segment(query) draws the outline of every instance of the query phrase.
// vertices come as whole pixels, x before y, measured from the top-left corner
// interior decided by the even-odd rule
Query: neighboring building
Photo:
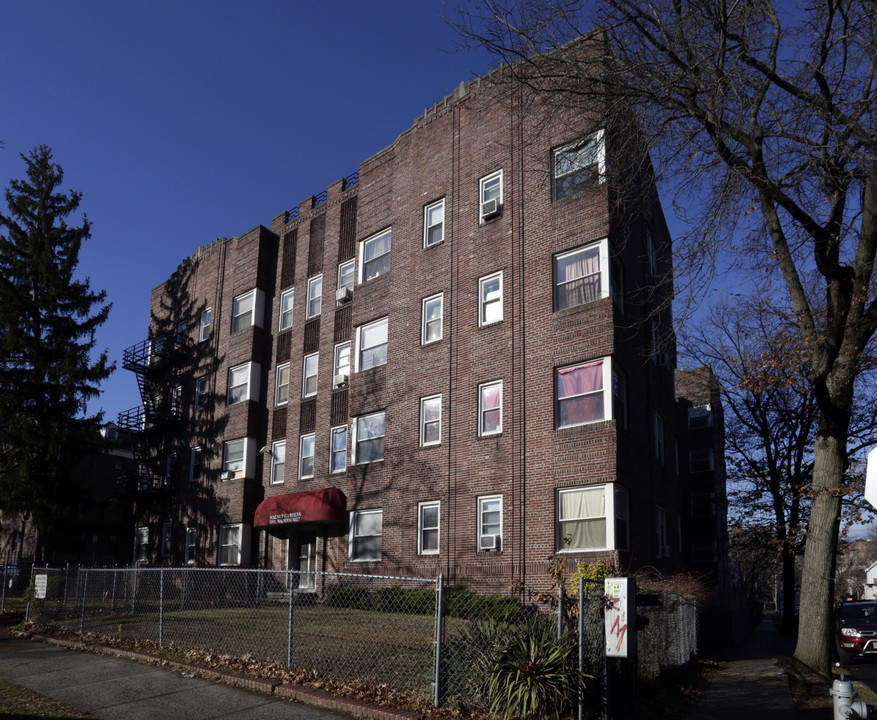
[[[671,274],[671,242],[653,183],[646,179],[635,205],[614,197],[606,169],[628,140],[610,126],[600,106],[573,114],[541,106],[500,72],[466,84],[426,112],[389,147],[360,164],[359,172],[245,234],[198,248],[152,296],[149,339],[126,351],[124,363],[139,379],[145,405],[121,416],[120,423],[141,435],[134,559],[141,561],[434,576],[491,590],[546,586],[549,557],[557,551],[572,561],[604,559],[623,568],[648,564],[672,570],[693,560],[687,542],[692,503],[673,458],[675,442],[689,430],[678,424],[674,387],[675,348],[668,288],[658,280]]]

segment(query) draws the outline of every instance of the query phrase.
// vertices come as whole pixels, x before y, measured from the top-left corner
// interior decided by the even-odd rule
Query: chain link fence
[[[34,583],[25,591],[33,603],[32,615],[44,624],[54,624],[71,631],[95,633],[121,641],[153,641],[158,645],[273,663],[306,671],[344,683],[379,685],[410,692],[436,704],[458,702],[479,709],[489,710],[489,685],[494,667],[516,638],[563,648],[567,672],[586,681],[570,698],[570,713],[576,706],[600,708],[604,674],[603,581],[582,581],[574,597],[537,605],[524,603],[518,597],[480,594],[460,586],[446,586],[442,577],[434,579],[251,569],[175,568],[35,569],[35,575],[45,574],[45,599],[34,599]],[[679,665],[690,660],[696,628],[692,604],[677,602],[667,622],[658,608],[649,608],[650,630],[641,634],[640,672],[651,678],[668,662],[664,645],[670,642]],[[648,658],[658,658],[654,672]]]

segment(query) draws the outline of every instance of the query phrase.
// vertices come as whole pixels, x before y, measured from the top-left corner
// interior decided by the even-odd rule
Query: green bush
[[[366,610],[372,608],[372,602],[371,595],[367,589],[361,586],[355,585],[346,585],[337,588],[328,593],[324,601],[324,605],[328,607],[358,609]]]

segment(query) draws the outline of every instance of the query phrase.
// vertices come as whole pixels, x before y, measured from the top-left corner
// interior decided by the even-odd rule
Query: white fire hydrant
[[[854,700],[858,693],[853,688],[852,682],[843,680],[834,680],[830,693],[833,699],[833,716],[834,720],[851,720],[857,718],[868,718],[868,713],[867,703]]]

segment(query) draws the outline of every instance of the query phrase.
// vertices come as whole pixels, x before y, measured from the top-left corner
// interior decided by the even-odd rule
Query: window
[[[194,527],[187,527],[185,537],[184,562],[188,565],[193,565],[195,562],[195,557],[197,546],[197,529]]]
[[[228,525],[220,527],[220,553],[219,564],[225,566],[237,566],[241,564],[242,548],[242,526],[239,524],[235,525]]]
[[[199,341],[202,342],[209,339],[211,331],[211,319],[212,309],[208,308],[201,312],[199,332]]]
[[[360,270],[360,282],[364,282],[385,274],[389,272],[390,268],[391,234],[391,229],[387,229],[363,241],[360,255],[362,264]]]
[[[228,382],[227,405],[233,405],[251,399],[257,399],[258,395],[257,388],[258,364],[250,362],[229,369]]]
[[[553,173],[553,198],[555,202],[585,189],[601,183],[606,176],[604,134],[602,129],[597,132],[555,150],[552,157]]]
[[[194,405],[196,410],[202,410],[206,406],[207,384],[207,379],[204,377],[200,377],[195,379],[195,392]]]
[[[619,485],[614,485],[614,495],[615,505],[614,509],[615,521],[615,541],[614,545],[615,549],[624,550],[628,549],[629,545],[629,507],[627,490]]]
[[[557,550],[562,551],[575,551],[611,548],[610,540],[607,536],[607,510],[612,511],[607,508],[607,486],[600,485],[588,487],[558,490],[557,505]]]
[[[271,455],[271,476],[270,480],[271,484],[280,484],[284,482],[286,451],[286,441],[277,441],[272,444]]]
[[[484,326],[501,321],[503,317],[502,293],[503,278],[502,271],[479,279],[479,326]]]
[[[440,513],[440,502],[434,502],[418,503],[418,554],[425,555],[434,555],[439,553]]]
[[[422,322],[421,343],[424,345],[433,342],[441,340],[443,335],[443,294],[439,294],[422,300]]]
[[[277,367],[276,378],[275,406],[279,406],[284,405],[288,402],[289,394],[290,364],[286,363]]]
[[[502,495],[480,497],[477,501],[478,519],[478,550],[501,549],[502,529]]]
[[[318,275],[308,280],[306,315],[306,319],[311,319],[320,315],[321,313],[322,289],[322,275]]]
[[[657,277],[657,257],[655,245],[650,232],[647,236],[646,241],[647,261],[649,274],[653,277]]]
[[[712,413],[710,404],[705,404],[688,408],[688,427],[691,429],[696,429],[712,427]]]
[[[355,261],[352,259],[339,264],[338,270],[337,290],[352,290],[354,286],[355,276]]]
[[[440,394],[432,397],[422,398],[420,402],[420,446],[436,445],[441,443],[441,410],[442,398]]]
[[[557,429],[591,423],[608,419],[611,408],[608,395],[605,391],[608,387],[609,361],[604,359],[555,370],[555,424]]]
[[[314,478],[314,472],[315,434],[308,434],[300,436],[299,471],[299,478],[303,479]]]
[[[384,460],[385,411],[355,418],[354,431],[354,463],[359,465]]]
[[[423,237],[424,248],[432,247],[443,242],[444,236],[444,198],[424,208],[424,239]]]
[[[334,350],[333,369],[333,387],[337,387],[345,385],[349,381],[350,365],[350,355],[351,343],[348,341],[335,346]]]
[[[317,391],[318,371],[319,353],[315,353],[304,357],[303,364],[302,399],[316,395]]]
[[[627,389],[626,378],[624,374],[620,369],[613,367],[612,372],[613,408],[613,415],[616,421],[617,428],[627,429]]]
[[[690,473],[707,472],[714,470],[714,457],[712,448],[700,448],[690,450]]]
[[[280,307],[279,330],[283,331],[292,327],[293,321],[294,295],[294,288],[285,291],[281,294]]]
[[[616,269],[614,281],[607,275],[610,266],[608,241],[605,240],[555,255],[553,260],[554,284],[554,310],[557,311],[590,303],[607,296],[607,292],[613,289],[620,301],[621,285],[620,266]]]
[[[203,456],[201,447],[195,447],[190,449],[190,471],[189,478],[190,482],[196,482],[201,479]]]
[[[656,554],[656,558],[669,557],[670,550],[667,538],[667,528],[666,513],[663,507],[655,506],[655,526]]]
[[[479,410],[478,425],[478,435],[484,436],[502,433],[502,380],[479,385],[479,393],[478,406]]]
[[[230,479],[243,477],[245,468],[245,449],[246,441],[243,439],[227,442],[224,444],[223,453],[222,479]]]
[[[232,327],[231,332],[235,334],[253,325],[256,300],[256,289],[234,298],[233,305]]]
[[[167,455],[166,460],[166,468],[164,481],[166,485],[172,484],[176,479],[178,475],[178,457],[176,452],[172,452]]]
[[[179,418],[182,410],[182,386],[175,386],[172,391],[171,398],[171,405],[170,410],[173,417]]]
[[[382,509],[358,511],[351,513],[350,525],[349,556],[350,561],[380,561],[382,556]]]
[[[347,426],[332,428],[331,433],[330,463],[330,473],[338,473],[346,471],[347,449]]]
[[[161,549],[161,557],[169,557],[172,553],[172,549],[173,527],[171,523],[164,523],[162,526]]]
[[[503,206],[503,176],[501,170],[481,179],[479,183],[479,200],[480,212],[479,217],[482,224],[486,221],[501,215]]]
[[[358,364],[358,371],[364,370],[386,364],[387,360],[388,326],[388,318],[383,318],[372,323],[357,328]]]
[[[657,413],[653,413],[653,433],[654,443],[653,441],[655,459],[663,465],[665,459],[664,428],[663,418]]]
[[[149,527],[135,527],[134,554],[134,560],[138,562],[144,562],[148,560],[149,540]]]

